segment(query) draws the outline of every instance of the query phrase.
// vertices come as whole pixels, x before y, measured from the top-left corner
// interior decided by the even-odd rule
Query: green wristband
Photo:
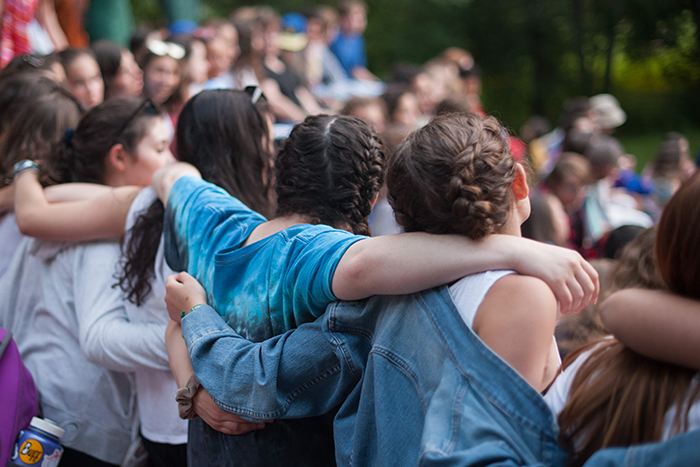
[[[202,304],[198,304],[194,306],[188,311],[182,311],[180,317],[181,319],[188,315],[190,313],[191,313],[198,308],[204,305]]]

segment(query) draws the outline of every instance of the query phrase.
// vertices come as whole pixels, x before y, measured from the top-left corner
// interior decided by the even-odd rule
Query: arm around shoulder
[[[649,357],[700,370],[700,301],[681,297],[668,292],[637,289],[627,289],[612,294],[601,306],[601,317],[605,326],[619,340],[632,349]]]
[[[182,162],[175,162],[160,169],[155,172],[152,179],[152,187],[161,201],[165,204],[167,204],[169,194],[172,187],[179,178],[188,175],[201,178],[201,174],[195,167],[188,163]]]

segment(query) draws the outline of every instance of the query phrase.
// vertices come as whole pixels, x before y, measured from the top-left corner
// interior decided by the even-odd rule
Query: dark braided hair
[[[199,170],[204,180],[219,186],[251,208],[267,217],[273,212],[270,181],[271,163],[269,128],[265,114],[266,104],[261,100],[253,104],[249,95],[243,91],[214,90],[202,92],[191,99],[184,107],[179,117],[176,137],[179,160],[191,163]],[[155,259],[163,228],[164,205],[157,199],[136,221],[131,230],[131,236],[124,249],[124,261],[119,284],[129,300],[140,306],[151,291],[150,283],[155,273]]]
[[[297,214],[307,216],[311,224],[324,224],[358,234],[371,235],[367,218],[383,181],[384,157],[380,142],[370,127],[357,117],[320,115],[307,117],[305,121],[295,126],[290,136],[283,144],[275,163],[278,201],[277,216]]]
[[[419,231],[437,234],[461,234],[475,240],[496,232],[505,224],[511,209],[512,197],[511,185],[515,178],[516,163],[509,150],[504,131],[493,117],[483,118],[473,113],[465,114],[443,114],[434,118],[424,127],[412,133],[399,147],[391,159],[387,173],[388,199],[394,210],[397,222],[408,232]]]

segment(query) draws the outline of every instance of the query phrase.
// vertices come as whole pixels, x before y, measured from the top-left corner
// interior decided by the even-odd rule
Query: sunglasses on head
[[[139,106],[124,122],[120,127],[116,133],[114,138],[119,138],[132,121],[142,112],[144,112],[150,115],[156,116],[160,114],[159,110],[155,103],[149,98],[146,98]]]
[[[260,87],[256,86],[247,86],[243,91],[250,96],[252,104],[256,105],[261,98],[266,100],[266,98]]]
[[[185,49],[180,45],[175,43],[162,41],[155,39],[151,39],[146,42],[146,48],[153,54],[161,57],[166,55],[177,60],[182,59],[186,53]]]

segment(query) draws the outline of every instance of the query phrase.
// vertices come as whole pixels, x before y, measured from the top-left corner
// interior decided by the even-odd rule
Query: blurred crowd
[[[303,129],[326,121],[326,132],[316,127],[308,134],[327,137],[336,119],[318,115],[357,117],[340,121],[348,133],[371,142],[356,154],[380,153],[389,163],[400,149],[418,159],[425,154],[421,130],[445,125],[457,135],[467,121],[476,138],[503,149],[496,155],[511,164],[506,192],[524,195],[503,209],[503,219],[523,215],[522,236],[577,252],[592,264],[599,275],[601,298],[627,288],[666,289],[684,296],[665,275],[662,281],[654,255],[659,224],[674,232],[665,207],[674,198],[684,212],[692,212],[687,193],[699,184],[688,141],[681,133],[668,133],[651,162],[642,168],[614,135],[628,118],[613,94],[573,97],[563,102],[556,126],[542,116],[532,116],[515,135],[491,117],[481,100],[482,70],[468,51],[452,46],[422,65],[392,63],[389,75],[381,79],[370,70],[364,39],[368,9],[361,0],[343,0],[336,6],[323,5],[281,15],[271,7],[239,7],[227,17],[202,22],[174,21],[166,28],[139,27],[130,37],[128,46],[106,39],[90,42],[79,21],[66,21],[65,2],[4,0],[0,64],[0,278],[8,269],[25,279],[16,252],[28,245],[12,210],[22,203],[15,199],[13,182],[34,171],[44,186],[65,182],[103,183],[112,187],[149,186],[155,170],[177,159],[194,164],[210,182],[221,174],[232,179],[221,185],[255,211],[274,218],[274,157],[280,147],[303,147],[304,141],[285,143],[295,127]],[[609,335],[597,304],[589,304],[580,314],[557,315],[555,352],[579,359],[581,346]],[[473,179],[449,193],[472,207],[490,194],[486,178],[503,176],[485,161],[492,155],[478,142],[451,152],[450,170],[464,163]],[[139,203],[149,211],[141,217],[117,205],[116,232],[98,225],[87,237],[80,231],[64,235],[60,229],[73,218],[60,214],[51,234],[55,240],[79,240],[119,236],[125,232],[124,218],[129,213],[126,231],[144,218],[156,221],[157,240],[163,231],[163,206],[152,192]],[[121,286],[131,291],[128,300],[140,306],[152,289],[136,282],[159,283],[154,314],[161,353],[165,353],[162,332],[169,320],[163,309],[164,278],[151,271],[125,268]],[[377,195],[364,193],[369,221],[372,237],[402,232],[382,177],[377,176]],[[76,454],[103,459],[102,465],[115,465],[127,450],[106,446],[98,453],[88,444],[73,446]],[[147,448],[155,459],[159,444],[178,447],[176,457],[186,450],[187,427],[181,424],[169,442],[173,424],[164,430],[169,434]],[[686,416],[700,413],[696,379],[681,390]],[[500,233],[485,200],[479,207],[488,234]],[[152,241],[149,260],[166,268],[162,244]],[[666,439],[657,428],[653,436],[633,436],[619,445]],[[666,257],[694,256],[688,241]],[[204,161],[197,151],[203,147],[227,162]],[[168,368],[160,368],[170,391],[178,389]],[[126,174],[138,164],[134,179],[116,176],[123,166]],[[579,295],[593,294],[594,280],[575,278],[590,287]],[[439,138],[455,145],[458,138],[445,132]],[[335,146],[321,150],[324,156],[346,149]],[[362,169],[372,170],[385,162],[371,160]],[[599,357],[606,343],[587,348]],[[99,285],[110,290],[111,273]],[[672,299],[652,295],[654,305]],[[529,199],[529,207],[519,210],[512,207]],[[155,409],[147,416],[150,421],[161,418]],[[663,407],[657,426],[674,400]],[[114,364],[118,371],[128,372],[128,365]],[[106,161],[102,165],[90,162],[88,156]],[[439,206],[440,195],[425,206]],[[154,401],[166,392],[152,390]],[[74,201],[65,193],[58,201]],[[683,428],[700,426],[697,419]],[[10,285],[9,273],[0,286]],[[463,152],[474,158],[466,164]],[[551,333],[542,342],[551,345]]]

